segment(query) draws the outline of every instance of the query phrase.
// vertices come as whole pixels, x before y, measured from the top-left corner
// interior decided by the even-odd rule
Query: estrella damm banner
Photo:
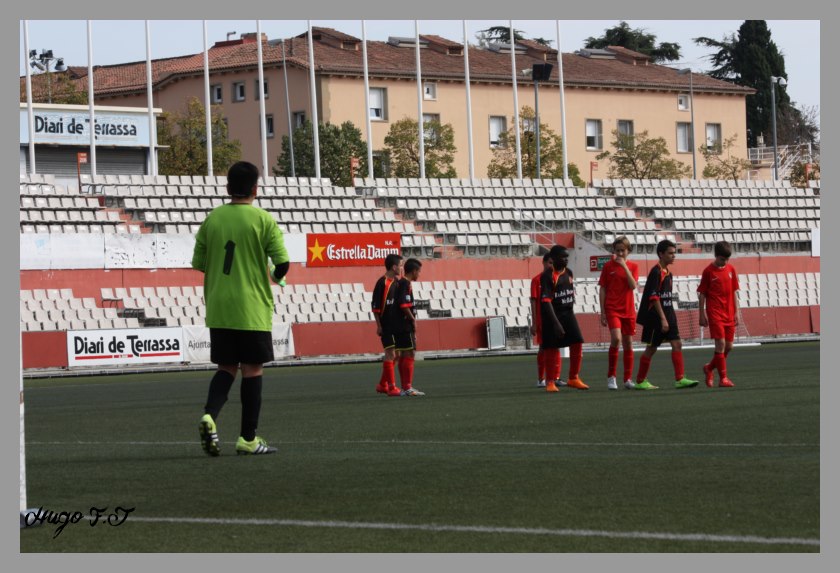
[[[307,237],[307,267],[382,266],[387,254],[401,254],[400,241],[401,235],[397,233],[347,233],[331,234],[309,233]]]

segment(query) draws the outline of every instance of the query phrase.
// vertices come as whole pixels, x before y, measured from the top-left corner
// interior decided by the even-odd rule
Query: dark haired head
[[[259,178],[259,171],[257,167],[251,163],[242,161],[233,164],[229,169],[227,176],[227,190],[228,194],[234,197],[242,198],[250,196]]]
[[[560,259],[568,256],[568,252],[566,248],[560,245],[554,245],[549,251],[548,255],[552,261],[556,268],[559,268]]]
[[[730,244],[726,241],[718,241],[714,246],[714,251],[715,257],[719,257],[730,258],[732,254],[732,248]]]
[[[551,257],[549,252],[545,253],[542,260],[543,260],[543,264],[544,263],[551,261]]]
[[[418,260],[414,258],[410,258],[406,260],[403,268],[404,270],[404,274],[407,275],[422,267],[422,263]]]
[[[386,269],[389,270],[395,265],[399,265],[399,264],[402,259],[401,255],[395,254],[390,254],[385,257],[384,264]]]
[[[656,250],[658,256],[666,252],[670,248],[672,247],[676,249],[676,244],[669,240],[666,239],[661,241],[657,244]]]

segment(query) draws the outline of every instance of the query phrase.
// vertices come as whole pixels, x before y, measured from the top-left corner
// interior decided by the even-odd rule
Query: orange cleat
[[[392,387],[387,390],[387,394],[389,396],[401,396],[401,390],[395,386]]]
[[[705,379],[705,383],[709,388],[713,387],[714,383],[714,368],[709,364],[703,364],[703,371]]]
[[[559,390],[557,386],[554,381],[548,381],[545,388],[547,392],[559,392]]]
[[[588,390],[589,386],[584,383],[579,377],[570,378],[567,382],[567,387],[574,388],[584,390]]]
[[[733,387],[735,386],[733,382],[728,378],[724,378],[720,380],[719,387]]]

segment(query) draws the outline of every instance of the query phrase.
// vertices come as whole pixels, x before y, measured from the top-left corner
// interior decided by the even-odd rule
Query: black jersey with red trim
[[[662,269],[658,264],[651,269],[648,276],[642,296],[637,315],[637,324],[644,324],[653,317],[656,317],[656,312],[653,307],[653,302],[658,299],[662,307],[668,322],[676,321],[676,316],[673,305],[673,276],[671,272],[666,269]]]
[[[394,303],[397,291],[398,278],[391,279],[383,275],[377,282],[373,291],[371,303],[371,310],[374,314],[378,314],[384,331],[388,332],[392,332],[391,327],[393,323],[392,315],[397,310]]]
[[[413,316],[416,316],[415,304],[412,285],[411,281],[405,278],[400,278],[397,284],[393,314],[392,312],[391,332],[395,334],[410,332],[414,331],[414,322],[408,319],[405,315],[404,309],[408,308]]]
[[[546,270],[543,274],[541,280],[541,302],[551,302],[555,313],[566,313],[573,312],[573,308],[575,300],[575,293],[573,281],[573,272],[568,267],[559,272],[551,270]]]

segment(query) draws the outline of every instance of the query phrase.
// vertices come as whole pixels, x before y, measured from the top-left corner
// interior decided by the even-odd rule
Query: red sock
[[[403,357],[400,361],[400,374],[402,390],[409,390],[412,386],[414,367],[414,357]]]
[[[545,352],[543,349],[539,349],[537,354],[538,376],[538,380],[545,380],[546,365],[545,364]]]
[[[395,387],[395,368],[394,361],[383,361],[383,371],[381,380],[380,385],[386,388],[391,388]]]
[[[726,358],[724,353],[715,353],[713,364],[718,370],[721,379],[726,378],[727,376]]]
[[[562,370],[562,357],[560,349],[553,349],[555,356],[556,364],[555,368],[552,372],[555,380],[559,380],[561,378]]]
[[[615,377],[616,375],[619,352],[619,348],[611,346],[610,345],[608,353],[608,377]]]
[[[634,363],[634,352],[632,348],[628,350],[624,350],[623,360],[624,364],[624,380],[631,380]]]
[[[559,351],[556,349],[546,349],[544,355],[546,374],[547,378],[546,379],[547,383],[556,381],[555,373],[559,371]]]
[[[675,376],[675,380],[680,380],[685,376],[684,367],[683,355],[681,351],[677,352],[672,350],[671,355]]]
[[[578,377],[581,369],[582,357],[582,343],[578,343],[570,346],[570,360],[569,377],[570,379]]]
[[[649,369],[651,362],[651,357],[643,355],[640,360],[639,368],[636,379],[637,383],[640,383],[646,379]]]

